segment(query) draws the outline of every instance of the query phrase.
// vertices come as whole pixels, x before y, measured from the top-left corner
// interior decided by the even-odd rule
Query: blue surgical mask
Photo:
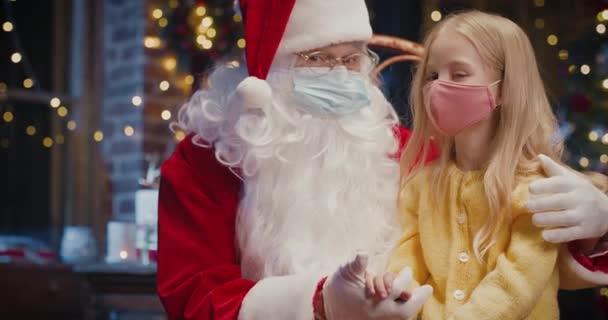
[[[321,115],[344,115],[353,113],[371,104],[367,90],[367,79],[366,75],[356,72],[352,72],[343,67],[337,67],[327,72],[323,72],[309,68],[293,68],[294,97],[299,106],[312,114]]]

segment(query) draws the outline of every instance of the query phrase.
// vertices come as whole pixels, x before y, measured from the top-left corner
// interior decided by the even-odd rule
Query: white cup
[[[133,223],[117,221],[109,221],[107,227],[107,253],[105,259],[107,263],[132,262],[137,261],[137,257],[135,245],[135,238],[137,231],[136,225]]]

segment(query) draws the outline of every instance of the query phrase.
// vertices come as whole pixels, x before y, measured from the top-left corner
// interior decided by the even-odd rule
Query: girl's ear
[[[502,82],[498,84],[496,94],[496,100],[497,106],[501,106],[502,104],[502,91],[503,85],[502,87]]]
[[[495,95],[495,99],[496,107],[501,106],[502,104],[502,94],[503,82],[501,81],[494,86],[494,90],[491,91],[493,91]]]

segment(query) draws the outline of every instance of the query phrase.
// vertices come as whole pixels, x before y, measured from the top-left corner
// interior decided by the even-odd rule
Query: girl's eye
[[[467,76],[467,74],[465,73],[456,73],[455,75],[454,73],[454,78],[463,78]]]
[[[425,80],[427,81],[427,82],[436,80],[438,78],[438,74],[434,72],[432,73],[431,73],[427,75]]]

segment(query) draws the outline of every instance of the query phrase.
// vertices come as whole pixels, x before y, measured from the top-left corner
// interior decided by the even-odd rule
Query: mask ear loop
[[[503,81],[504,80],[500,79],[492,83],[487,86],[487,90],[489,98],[490,101],[492,106],[492,110],[494,110],[500,106],[496,103],[496,100],[490,89],[490,87],[491,87]]]
[[[500,79],[488,85],[488,87],[494,86],[495,85],[503,81],[504,80]]]

